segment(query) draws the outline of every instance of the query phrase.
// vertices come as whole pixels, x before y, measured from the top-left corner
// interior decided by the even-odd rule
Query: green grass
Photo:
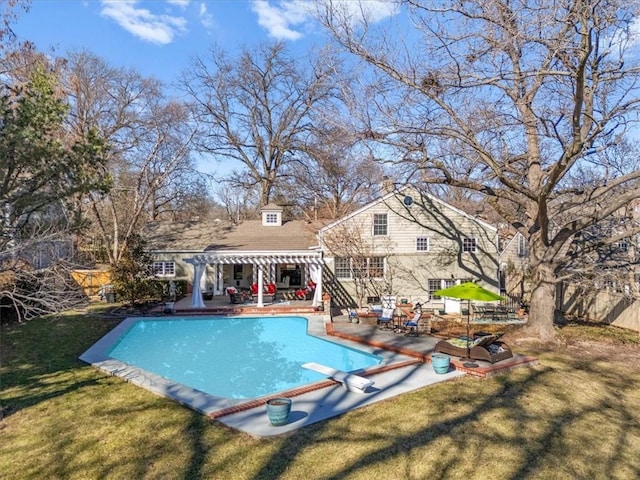
[[[413,479],[436,478],[459,479],[640,479],[640,373],[625,365],[575,358],[563,352],[540,352],[540,366],[524,368],[484,380],[468,378],[436,385],[355,411],[283,436],[260,440],[225,427],[183,407],[83,364],[76,357],[119,322],[92,312],[31,321],[21,325],[3,326],[1,339],[0,400],[6,415],[0,423],[0,478],[7,479],[198,479]],[[576,326],[570,334],[580,336]]]

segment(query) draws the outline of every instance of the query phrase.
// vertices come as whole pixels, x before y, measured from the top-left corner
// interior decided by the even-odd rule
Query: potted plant
[[[266,401],[266,409],[269,420],[273,426],[282,426],[288,423],[288,420],[291,409],[292,401],[290,398],[282,397],[270,399]]]
[[[164,313],[174,313],[175,311],[175,301],[171,301],[170,299],[164,302]]]
[[[436,374],[445,374],[449,371],[450,365],[450,356],[440,353],[435,353],[431,355],[432,366]]]

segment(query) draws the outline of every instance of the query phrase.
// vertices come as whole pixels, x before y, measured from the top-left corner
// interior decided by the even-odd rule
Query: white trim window
[[[469,253],[473,253],[477,252],[477,239],[473,237],[465,237],[462,241],[462,251],[465,252]]]
[[[352,277],[351,272],[351,265],[350,258],[342,257],[336,257],[335,260],[335,274],[337,278],[344,279],[349,279]]]
[[[268,224],[277,224],[278,222],[278,214],[276,213],[266,213],[265,216],[265,223]]]
[[[175,262],[171,261],[154,261],[152,266],[152,270],[154,275],[160,277],[175,277]]]
[[[457,284],[457,279],[428,279],[428,286],[429,298],[433,300],[438,300],[442,298],[442,297],[435,295],[434,296],[434,292],[442,289],[451,287]]]
[[[422,236],[416,238],[416,251],[421,252],[428,252],[430,249],[430,238],[428,237]]]
[[[526,244],[525,239],[523,235],[518,235],[518,239],[517,252],[520,257],[526,256]]]
[[[388,214],[384,213],[377,213],[373,215],[373,236],[388,236]]]
[[[337,278],[342,279],[367,278],[376,279],[383,279],[385,272],[385,257],[364,257],[360,258],[342,257],[335,257],[335,274]]]
[[[442,289],[442,280],[440,279],[428,279],[428,288],[429,298],[433,300],[437,300],[441,298],[440,296],[434,295],[433,291],[434,292],[439,290]]]

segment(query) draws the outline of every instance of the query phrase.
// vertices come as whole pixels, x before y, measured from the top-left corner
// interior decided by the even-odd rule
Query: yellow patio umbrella
[[[504,300],[504,297],[482,287],[474,282],[466,282],[433,292],[433,295],[444,297],[455,298],[468,301],[466,337],[467,353],[467,359],[470,359],[470,346],[469,342],[470,328],[470,301],[472,300],[488,302]],[[477,364],[469,362],[464,364],[465,367],[472,368],[477,367]]]

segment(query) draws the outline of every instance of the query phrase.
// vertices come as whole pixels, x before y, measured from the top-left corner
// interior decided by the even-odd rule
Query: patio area
[[[276,435],[295,430],[304,426],[336,416],[351,410],[431,385],[469,375],[482,378],[514,368],[537,365],[537,358],[515,354],[512,358],[492,364],[477,360],[478,368],[466,368],[462,359],[451,357],[451,366],[447,374],[437,374],[431,364],[431,355],[436,344],[441,338],[429,335],[412,336],[408,337],[389,330],[382,330],[376,325],[357,324],[349,323],[347,316],[338,316],[330,322],[325,322],[326,336],[335,337],[337,341],[368,349],[372,352],[399,355],[397,365],[372,371],[364,375],[375,382],[375,388],[365,394],[347,392],[335,382],[328,380],[322,388],[301,390],[290,396],[294,404],[289,423],[278,427],[270,425],[263,402],[251,402],[236,409],[220,412],[211,416],[226,425],[260,437]],[[406,360],[399,362],[401,358],[414,358],[416,363]]]
[[[176,302],[172,313],[168,312],[162,306],[155,308],[155,313],[161,313],[179,315],[290,315],[319,314],[325,316],[326,335],[337,337],[364,345],[380,348],[412,357],[426,363],[430,363],[430,356],[436,344],[444,338],[459,336],[466,332],[466,316],[459,314],[433,316],[434,334],[421,334],[417,336],[407,336],[395,333],[391,330],[379,328],[374,319],[370,318],[366,323],[351,323],[347,314],[336,314],[337,310],[333,309],[333,316],[328,312],[324,312],[321,306],[313,306],[311,300],[283,300],[276,295],[272,302],[265,301],[264,306],[259,308],[252,300],[245,303],[231,303],[228,296],[217,296],[205,301],[205,308],[191,308],[191,297],[185,297]],[[486,377],[514,367],[534,365],[537,361],[535,358],[519,355],[515,351],[513,357],[493,364],[483,361],[476,361],[479,367],[471,368],[463,366],[465,359],[451,358],[451,363],[456,370],[480,377]],[[497,327],[505,326],[500,322],[483,322],[472,327],[472,332],[485,329],[492,326]],[[439,322],[448,322],[446,333],[437,327]]]
[[[214,296],[210,299],[204,299],[204,308],[192,308],[191,296],[187,296],[175,302],[172,309],[165,306],[161,305],[153,309],[153,313],[167,313],[193,315],[199,314],[206,315],[261,314],[260,313],[268,314],[309,313],[321,311],[321,307],[314,307],[311,300],[287,300],[281,292],[277,292],[275,296],[271,296],[265,295],[264,303],[264,307],[258,307],[254,299],[248,298],[246,302],[232,303],[228,295],[224,295]]]
[[[309,332],[317,336],[331,338],[338,342],[389,356],[395,360],[383,367],[369,371],[363,375],[376,383],[374,389],[366,394],[345,392],[337,382],[331,380],[284,394],[293,399],[295,407],[290,421],[285,427],[272,427],[266,417],[265,399],[204,411],[211,417],[230,427],[244,431],[258,437],[276,435],[336,416],[356,408],[437,383],[468,375],[483,378],[517,367],[537,365],[537,359],[515,353],[513,357],[493,364],[483,361],[476,361],[477,367],[464,367],[465,359],[450,357],[450,371],[444,375],[435,373],[430,361],[435,346],[443,337],[438,335],[437,322],[446,321],[463,331],[466,326],[466,318],[459,315],[440,316],[434,317],[434,335],[422,333],[417,336],[406,336],[378,326],[374,319],[368,319],[367,323],[351,323],[349,317],[335,309],[333,316],[319,307],[313,307],[310,300],[276,300],[258,308],[253,302],[241,303],[231,303],[228,296],[217,296],[205,301],[205,308],[191,308],[191,297],[186,297],[175,303],[173,311],[167,312],[159,306],[157,313],[168,315],[299,315],[309,318]]]

